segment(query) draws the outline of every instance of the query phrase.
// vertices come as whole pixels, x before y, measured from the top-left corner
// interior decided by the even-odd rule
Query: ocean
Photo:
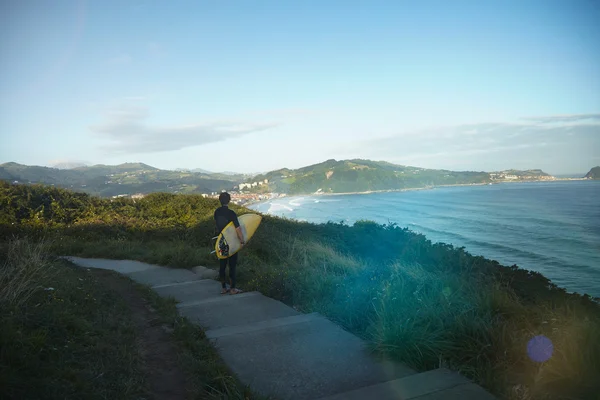
[[[463,246],[472,254],[496,260],[504,265],[517,265],[522,268],[539,272],[570,292],[586,293],[600,298],[600,181],[556,181],[554,182],[506,183],[492,185],[447,187],[424,190],[367,194],[304,196],[279,198],[249,206],[254,210],[270,214],[314,223],[337,222],[353,223],[358,220],[370,220],[380,223],[392,222],[427,236],[431,241],[449,243],[457,247]]]

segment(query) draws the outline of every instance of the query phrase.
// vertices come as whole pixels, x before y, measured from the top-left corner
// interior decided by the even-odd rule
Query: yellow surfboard
[[[215,251],[219,259],[226,259],[237,253],[242,247],[237,235],[233,222],[230,222],[221,232],[217,238],[215,245]],[[247,244],[256,231],[262,220],[262,216],[255,214],[245,214],[238,217],[244,240]]]

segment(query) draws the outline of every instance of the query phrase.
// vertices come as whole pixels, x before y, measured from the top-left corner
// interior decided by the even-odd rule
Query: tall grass
[[[563,302],[541,301],[532,304],[522,299],[509,288],[507,282],[481,276],[468,270],[462,272],[450,271],[442,266],[436,270],[428,269],[417,263],[393,262],[380,264],[341,254],[331,247],[318,242],[292,240],[278,247],[282,263],[273,265],[258,264],[250,253],[241,260],[241,281],[251,289],[257,289],[283,300],[306,312],[319,311],[367,340],[374,350],[422,371],[444,366],[459,371],[502,398],[511,399],[594,399],[600,389],[596,376],[600,375],[600,309],[584,306],[575,298]],[[535,362],[527,353],[528,342],[539,334],[549,338],[554,346],[553,356],[545,362]]]
[[[49,268],[50,264],[50,260],[47,249],[47,243],[44,242],[32,243],[25,239],[15,239],[2,245],[6,248],[1,252],[0,267],[0,304],[5,307],[18,307],[27,302],[35,291],[42,289],[40,285],[40,281],[49,277],[52,273],[52,269]]]

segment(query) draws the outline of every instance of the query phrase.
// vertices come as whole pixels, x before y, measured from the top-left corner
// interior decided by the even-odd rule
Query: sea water
[[[442,242],[465,248],[470,253],[496,260],[504,265],[513,265],[539,272],[570,292],[584,293],[600,297],[600,181],[557,181],[553,182],[511,183],[479,186],[462,186],[413,191],[347,195],[316,195],[279,198],[250,206],[254,210],[280,216],[316,223],[331,221],[350,224],[362,219],[383,223],[393,222],[425,235],[434,242]]]

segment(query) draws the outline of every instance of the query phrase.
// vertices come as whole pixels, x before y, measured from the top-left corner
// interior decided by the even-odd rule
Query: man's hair
[[[230,202],[231,198],[231,196],[226,192],[222,192],[219,196],[219,200],[221,204],[222,205],[226,205]]]

